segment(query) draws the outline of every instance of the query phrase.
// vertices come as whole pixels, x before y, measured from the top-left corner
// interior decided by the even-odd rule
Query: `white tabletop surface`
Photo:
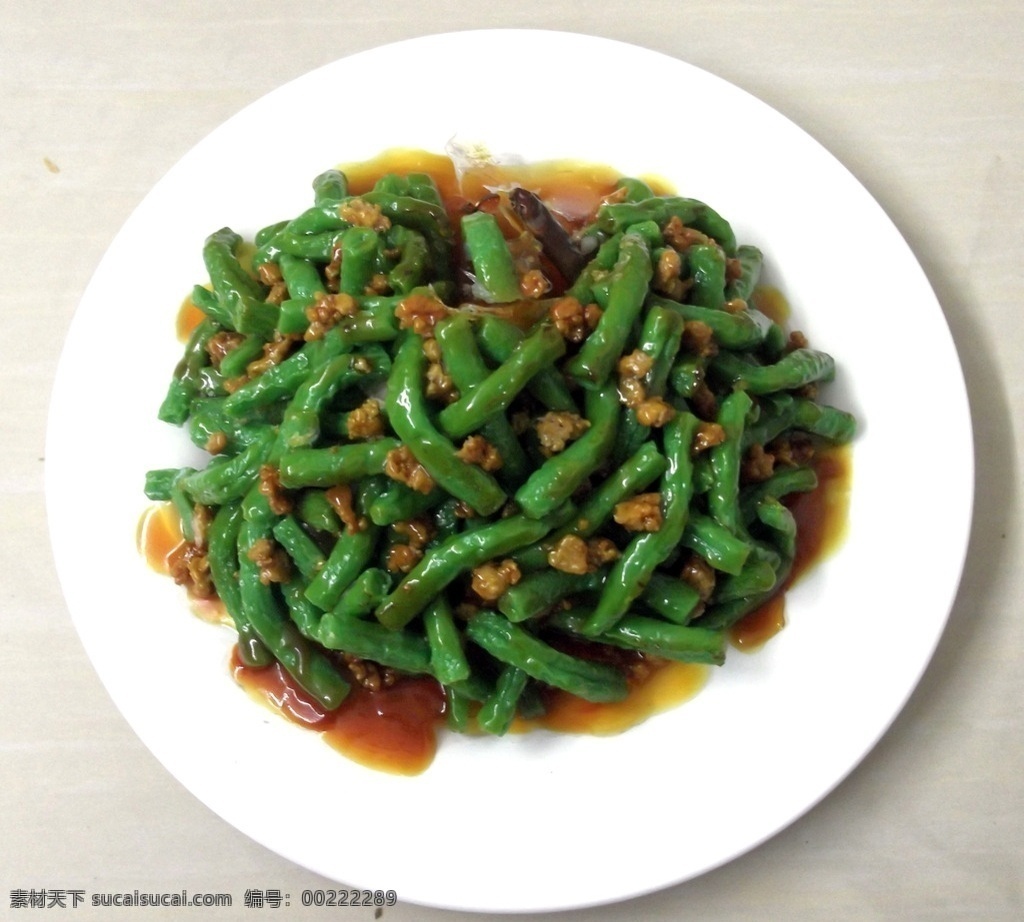
[[[282,859],[228,826],[179,785],[137,740],[107,696],[82,649],[57,584],[46,526],[43,484],[45,415],[64,333],[98,260],[134,207],[179,157],[227,117],[281,83],[341,56],[401,38],[466,28],[535,27],[587,32],[642,45],[700,66],[757,95],[807,130],[851,169],[903,232],[938,295],[961,356],[973,413],[977,459],[975,519],[963,580],[945,636],[915,695],[878,746],[824,802],[768,842],[728,865],[682,885],[627,903],[563,914],[583,921],[621,918],[735,920],[1018,920],[1024,917],[1024,583],[1018,466],[1024,405],[1024,55],[1024,6],[1014,0],[867,0],[589,4],[565,0],[311,3],[273,2],[127,2],[123,0],[2,2],[0,22],[0,445],[0,918],[38,917],[14,908],[14,891],[132,892],[225,892],[233,895],[233,909],[136,910],[53,907],[46,918],[260,918],[278,911],[242,908],[246,888],[292,893],[288,919],[371,918],[372,909],[300,908],[295,894],[332,884]],[[934,477],[937,503],[942,497],[942,432],[932,445],[898,446],[922,454],[921,476]],[[454,914],[402,903],[382,913],[390,921],[442,919]],[[103,505],[83,484],[83,534]]]

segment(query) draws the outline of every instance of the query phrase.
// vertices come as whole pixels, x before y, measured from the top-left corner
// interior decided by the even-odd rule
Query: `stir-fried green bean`
[[[404,675],[429,676],[443,687],[448,727],[502,735],[516,719],[540,716],[552,689],[600,704],[628,695],[627,660],[722,663],[735,622],[785,589],[801,540],[789,498],[820,486],[816,453],[855,438],[856,419],[817,396],[838,371],[833,357],[798,341],[758,308],[763,252],[737,238],[725,217],[696,199],[657,194],[643,181],[623,176],[585,222],[571,221],[527,185],[502,188],[476,203],[448,200],[426,172],[384,172],[366,192],[354,192],[343,169],[329,168],[315,177],[308,209],[260,229],[250,247],[231,227],[214,231],[201,246],[207,278],[191,292],[202,319],[191,331],[157,414],[211,457],[146,473],[145,495],[177,512],[186,549],[175,577],[193,591],[216,594],[237,631],[239,661],[254,669],[276,662],[320,709],[336,710],[373,663],[396,682]]]

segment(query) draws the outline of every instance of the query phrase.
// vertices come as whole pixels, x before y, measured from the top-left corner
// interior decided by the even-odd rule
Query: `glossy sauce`
[[[851,454],[848,445],[819,450],[816,460],[818,486],[814,491],[794,495],[786,501],[797,523],[797,550],[792,569],[781,593],[740,621],[731,631],[731,640],[738,649],[749,651],[756,650],[785,627],[785,594],[802,576],[839,546],[845,534],[852,468]]]
[[[627,698],[620,702],[606,703],[590,702],[560,691],[552,692],[546,699],[547,711],[542,717],[530,721],[518,720],[512,728],[520,732],[540,728],[559,732],[604,735],[617,734],[644,721],[650,717],[687,701],[701,690],[710,676],[711,667],[699,664],[675,662],[667,662],[655,669],[641,682],[632,684]]]
[[[354,683],[346,699],[335,712],[329,713],[298,686],[279,664],[256,668],[242,665],[236,651],[232,653],[231,670],[236,681],[255,699],[269,705],[291,721],[321,734],[326,743],[357,763],[378,770],[403,775],[418,775],[431,764],[437,751],[438,735],[445,713],[444,693],[437,681],[426,677],[403,677],[392,687],[379,691],[372,691]]]
[[[179,309],[176,319],[176,335],[178,340],[183,343],[187,342],[192,332],[202,321],[205,317],[204,313],[197,307],[190,296],[184,299]]]
[[[260,668],[242,665],[235,651],[230,666],[233,677],[253,697],[298,724],[322,734],[326,742],[352,760],[375,769],[410,776],[426,770],[436,754],[438,734],[444,726],[445,698],[438,682],[426,677],[403,677],[392,687],[375,693],[355,684],[342,706],[331,715],[306,694],[278,664]],[[500,166],[482,161],[458,174],[448,157],[412,150],[393,150],[365,163],[340,166],[354,195],[369,190],[379,177],[390,172],[425,172],[434,178],[456,229],[458,215],[493,189],[520,182],[538,193],[571,226],[581,224],[613,190],[621,172],[568,160],[518,167]],[[626,701],[597,705],[554,690],[546,696],[547,713],[539,719],[514,721],[513,733],[541,728],[558,732],[616,734],[695,696],[708,681],[712,668],[697,664],[668,662],[653,669],[643,682],[633,683]],[[819,487],[812,493],[799,495],[790,504],[798,523],[798,555],[786,588],[840,543],[843,532],[850,479],[850,456],[846,448],[824,452],[819,459]],[[145,513],[139,527],[139,549],[150,566],[166,574],[183,543],[174,508],[162,503]],[[781,594],[734,626],[730,639],[739,650],[755,650],[781,630],[785,623],[785,599]],[[759,309],[784,325],[790,315],[784,297],[774,289],[760,288],[752,300]],[[187,298],[178,315],[177,334],[184,341],[203,314]],[[667,184],[645,176],[657,194],[673,192]],[[197,613],[204,616],[201,602]]]

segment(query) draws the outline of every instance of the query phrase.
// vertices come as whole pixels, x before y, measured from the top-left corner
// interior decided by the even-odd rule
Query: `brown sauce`
[[[740,621],[731,631],[731,641],[739,650],[755,651],[785,627],[785,594],[802,576],[839,546],[845,533],[852,471],[851,451],[847,445],[820,450],[816,460],[818,486],[814,491],[795,495],[787,501],[797,523],[797,551],[792,570],[781,593]]]
[[[434,679],[423,677],[401,677],[394,686],[373,692],[355,683],[342,705],[331,714],[298,686],[279,664],[256,668],[242,665],[236,651],[232,654],[231,670],[235,679],[251,696],[274,709],[293,722],[320,733],[327,744],[355,762],[374,769],[402,775],[418,775],[432,763],[437,749],[438,735],[445,712],[445,698],[440,686]]]
[[[278,664],[260,668],[242,665],[235,651],[231,656],[230,673],[247,693],[294,722],[322,734],[327,743],[352,760],[375,769],[405,775],[419,774],[432,763],[444,724],[445,704],[443,690],[433,678],[403,677],[392,687],[374,692],[354,683],[348,697],[333,715],[309,697]],[[453,218],[492,189],[517,182],[532,188],[571,225],[584,221],[613,189],[621,173],[605,167],[566,161],[512,167],[481,163],[459,177],[448,157],[412,150],[393,150],[365,163],[342,166],[354,195],[367,191],[384,173],[422,171],[433,177]],[[526,732],[540,728],[560,732],[606,735],[618,733],[693,697],[702,689],[713,669],[703,665],[669,662],[652,669],[644,681],[633,683],[628,697],[620,703],[594,704],[557,691],[546,696],[547,712],[541,719],[515,721],[511,732]],[[790,504],[798,523],[798,555],[786,589],[841,542],[845,524],[851,469],[849,450],[844,448],[822,452],[818,462],[819,486],[814,492],[797,496]],[[137,533],[140,552],[155,571],[169,574],[184,544],[176,514],[170,504],[157,504],[144,514]],[[784,593],[744,618],[731,632],[731,641],[738,650],[754,651],[785,627]],[[789,309],[784,297],[773,288],[759,288],[753,299],[755,306],[780,323],[788,321]],[[179,311],[176,333],[183,341],[203,316],[188,297]],[[192,601],[198,615],[213,621],[227,618],[220,605]],[[644,177],[658,194],[673,192],[667,184]]]
[[[176,319],[176,336],[181,343],[187,342],[194,329],[200,324],[205,317],[204,313],[197,307],[190,296],[185,298],[180,307]]]
[[[542,717],[528,721],[517,721],[513,729],[519,731],[541,728],[557,732],[599,735],[613,735],[637,725],[654,715],[676,706],[695,696],[707,682],[711,669],[706,665],[677,662],[667,662],[655,668],[642,682],[632,684],[628,697],[617,703],[594,703],[559,691],[548,696],[546,713]]]

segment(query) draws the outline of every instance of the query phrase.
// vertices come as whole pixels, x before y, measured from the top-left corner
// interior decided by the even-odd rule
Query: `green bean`
[[[397,224],[388,234],[390,246],[398,248],[400,255],[397,261],[387,274],[389,286],[395,291],[402,294],[408,294],[418,286],[423,284],[427,277],[430,254],[428,245],[423,234]]]
[[[423,619],[424,629],[430,650],[431,671],[438,680],[446,685],[466,680],[470,674],[470,666],[463,648],[461,634],[454,620],[450,605],[443,596],[438,596],[423,610]]]
[[[451,438],[459,438],[477,430],[488,421],[503,413],[538,371],[550,365],[565,353],[565,341],[553,326],[541,323],[523,340],[512,354],[501,366],[440,412],[437,419],[440,429]]]
[[[638,615],[627,615],[598,636],[601,642],[677,661],[719,665],[724,662],[727,638],[724,631],[703,626],[674,624]],[[558,614],[552,621],[555,625],[574,634],[590,637],[587,627],[589,616],[585,611],[569,611]]]
[[[548,545],[552,545],[567,534],[575,534],[585,538],[592,536],[610,520],[615,506],[624,500],[641,492],[664,473],[667,463],[654,442],[647,441],[634,454],[600,482],[584,499],[572,521],[545,539],[544,545],[535,545],[516,552],[513,556],[519,565],[528,569],[536,569],[546,565]]]
[[[562,522],[557,514],[551,517],[535,519],[520,514],[492,521],[475,530],[458,534],[426,552],[421,560],[377,608],[376,616],[381,623],[391,629],[401,628],[410,621],[440,592],[463,573],[492,559],[509,553],[518,547],[538,541],[554,527]]]
[[[241,506],[237,501],[220,506],[210,524],[207,535],[207,560],[217,593],[227,613],[231,618],[238,636],[237,649],[240,660],[244,665],[256,667],[266,666],[273,662],[273,655],[257,634],[247,616],[243,604],[236,574],[238,569],[238,536],[243,520]]]
[[[228,415],[223,408],[227,397],[211,397],[194,401],[188,421],[188,432],[190,440],[198,447],[215,454],[228,456],[236,454],[259,439],[279,421],[279,414],[275,408],[263,408],[243,419]],[[211,451],[211,446],[217,446],[222,438],[223,442],[218,451]]]
[[[304,638],[319,644],[319,629],[323,612],[306,598],[305,593],[308,584],[302,576],[293,576],[290,580],[282,584],[281,591],[290,619]]]
[[[183,473],[190,472],[195,469],[188,467],[183,468],[170,468],[152,469],[146,472],[144,483],[144,492],[147,498],[154,501],[170,501],[171,493],[174,483]]]
[[[382,473],[388,453],[401,445],[398,440],[391,438],[381,438],[372,441],[351,443],[323,448],[301,448],[287,449],[281,454],[279,469],[280,483],[286,488],[317,487],[327,488],[342,483],[349,483],[370,476]]]
[[[261,430],[259,437],[238,454],[230,458],[216,458],[206,468],[189,474],[181,480],[181,486],[194,501],[206,505],[219,505],[241,498],[258,479],[260,468],[269,457],[276,437],[272,429]]]
[[[347,178],[343,172],[332,168],[321,173],[313,180],[312,185],[314,193],[314,201],[317,206],[327,206],[336,205],[343,201],[348,195],[348,185]]]
[[[649,184],[640,179],[632,177],[621,177],[617,182],[615,188],[617,192],[621,190],[623,194],[621,201],[630,202],[640,202],[654,197],[654,193]]]
[[[466,633],[469,638],[501,662],[517,667],[538,681],[562,689],[588,701],[602,702],[623,700],[629,690],[624,676],[612,667],[579,659],[557,650],[539,639],[519,625],[513,624],[499,614],[482,609],[467,623]]]
[[[770,591],[776,585],[776,567],[771,560],[759,555],[754,555],[744,566],[738,574],[729,576],[717,582],[714,596],[715,602],[720,604],[734,601]]]
[[[273,526],[274,539],[283,548],[305,579],[312,579],[325,564],[324,554],[293,515],[287,513]]]
[[[283,252],[278,261],[278,265],[287,288],[290,298],[311,302],[326,291],[325,284],[317,267],[312,260],[296,257]]]
[[[584,305],[596,302],[595,287],[601,284],[606,276],[614,268],[619,256],[619,249],[623,234],[620,232],[605,240],[599,247],[566,293]]]
[[[370,286],[376,267],[375,263],[379,240],[377,233],[370,227],[354,226],[347,229],[341,237],[341,266],[339,282],[340,292],[356,296],[364,294]]]
[[[361,359],[353,354],[345,354],[330,359],[312,371],[299,387],[286,410],[280,426],[279,437],[281,445],[287,449],[295,449],[312,445],[317,440],[320,433],[320,416],[335,394],[351,383],[356,373],[352,367]]]
[[[641,595],[642,602],[666,620],[678,625],[686,625],[700,610],[701,598],[699,592],[682,579],[672,577],[656,571],[651,576]]]
[[[320,624],[320,643],[329,650],[340,650],[365,660],[412,674],[431,674],[429,643],[423,636],[409,632],[392,631],[373,621],[350,617],[328,612],[323,617]]]
[[[581,592],[598,590],[602,587],[607,573],[600,571],[580,574],[568,573],[552,568],[545,568],[521,577],[519,582],[507,589],[498,599],[498,608],[511,622],[521,622],[540,616],[566,598]]]
[[[795,401],[793,427],[814,434],[835,443],[844,444],[852,441],[856,433],[856,418],[851,414],[831,406],[819,404],[809,399],[800,398]]]
[[[292,227],[291,223],[280,231],[257,251],[255,261],[266,261],[284,253],[298,258],[309,259],[321,263],[328,263],[333,259],[347,225],[344,221],[336,220],[339,228],[312,233],[302,232]]]
[[[408,227],[423,234],[430,250],[432,270],[437,279],[444,280],[451,278],[453,273],[451,254],[450,250],[454,237],[447,213],[442,205],[409,196],[395,195],[379,191],[372,191],[360,197],[368,203],[379,206],[383,215],[393,223]]]
[[[597,226],[606,233],[612,234],[644,221],[654,221],[660,226],[664,226],[671,218],[676,217],[686,226],[694,228],[713,238],[729,257],[736,253],[736,237],[729,223],[709,206],[696,200],[677,196],[658,196],[643,201],[606,204],[599,208],[596,220]]]
[[[182,425],[187,420],[192,403],[199,391],[202,369],[209,364],[209,355],[206,349],[206,345],[219,328],[217,323],[208,318],[200,322],[190,334],[183,357],[177,366],[165,396],[158,411],[158,419],[176,425]]]
[[[818,485],[818,478],[814,470],[808,467],[786,467],[778,469],[768,480],[747,486],[741,491],[739,499],[742,519],[748,525],[756,518],[759,504],[768,497],[780,498],[796,493],[813,491]]]
[[[719,308],[704,306],[694,303],[681,303],[656,295],[648,295],[647,304],[650,309],[656,306],[675,311],[687,321],[699,321],[708,325],[713,331],[716,341],[722,348],[736,350],[749,350],[757,348],[764,340],[773,321],[755,308],[746,308],[733,312]]]
[[[726,258],[722,248],[713,244],[696,244],[687,249],[687,259],[692,278],[692,285],[688,293],[690,303],[711,309],[722,309],[725,303],[726,269]]]
[[[574,533],[587,537],[593,534],[611,518],[614,508],[617,504],[642,491],[663,474],[667,466],[667,461],[653,442],[645,442],[609,476],[603,479],[581,504],[573,528]]]
[[[299,520],[313,530],[329,535],[338,536],[343,527],[335,508],[327,498],[324,489],[306,489],[298,496],[295,508],[295,513]]]
[[[270,586],[261,582],[259,568],[248,555],[257,540],[267,535],[249,522],[243,522],[239,531],[238,578],[242,607],[257,634],[281,665],[301,687],[328,710],[336,710],[348,693],[349,687],[328,659],[305,639],[297,628],[281,610]]]
[[[302,383],[312,368],[329,359],[351,350],[351,345],[336,326],[321,339],[309,342],[280,362],[244,384],[228,396],[224,404],[224,411],[239,418],[284,398],[290,398]]]
[[[645,399],[663,396],[670,368],[680,347],[684,325],[682,317],[674,311],[655,305],[646,311],[636,346],[638,350],[651,358],[651,366],[642,379]],[[614,457],[618,462],[637,450],[649,436],[651,427],[641,423],[635,408],[630,407],[624,412]]]
[[[526,515],[536,518],[549,514],[571,496],[587,477],[605,462],[614,444],[620,412],[618,392],[614,384],[607,384],[596,390],[588,390],[585,397],[586,413],[590,426],[581,436],[561,452],[548,458],[529,478],[515,494],[515,500]]]
[[[623,236],[619,250],[619,259],[611,273],[608,303],[596,327],[585,340],[579,351],[567,364],[566,371],[587,387],[598,387],[606,382],[621,355],[633,324],[640,314],[653,271],[649,245],[640,234],[630,231]]]
[[[396,433],[437,484],[482,514],[490,515],[505,503],[506,494],[494,478],[480,468],[467,464],[457,457],[455,447],[436,427],[428,414],[423,385],[426,362],[420,336],[412,334],[406,336],[399,346],[388,385],[386,403],[388,416]]]
[[[477,714],[477,725],[486,732],[495,735],[503,735],[508,731],[516,715],[519,700],[526,688],[530,676],[524,670],[512,665],[507,665],[499,675],[493,692],[482,705]]]
[[[711,517],[695,511],[691,513],[681,543],[703,557],[711,566],[720,571],[733,574],[738,573],[746,562],[751,550],[749,542]]]
[[[741,524],[738,501],[742,437],[747,415],[753,403],[746,392],[741,390],[733,392],[722,401],[717,419],[725,434],[724,441],[710,448],[708,456],[712,475],[712,485],[708,492],[708,509],[711,516],[727,529],[735,533]]]
[[[722,351],[711,361],[711,372],[732,386],[743,388],[752,394],[763,394],[796,389],[815,382],[828,382],[834,378],[835,364],[831,356],[823,352],[806,348],[801,348],[793,351],[772,365],[758,365],[732,353]]]
[[[383,526],[390,525],[396,522],[416,518],[438,505],[443,499],[444,491],[435,487],[426,493],[413,490],[403,483],[396,481],[388,485],[371,505],[369,511],[370,518],[375,524]]]
[[[459,393],[467,393],[486,379],[490,372],[479,352],[469,317],[464,313],[457,313],[440,322],[435,329],[435,336],[441,348],[444,365]],[[499,452],[503,463],[496,477],[507,488],[516,487],[524,481],[529,474],[530,461],[510,423],[504,414],[499,413],[481,425],[480,432]]]
[[[464,243],[476,278],[476,291],[481,299],[489,303],[507,303],[521,298],[519,282],[511,252],[496,219],[489,212],[477,211],[462,217],[461,226]]]
[[[701,356],[683,354],[673,365],[669,375],[669,385],[675,394],[688,399],[694,397],[705,381],[706,367],[706,359]]]
[[[360,573],[371,565],[381,536],[381,528],[365,518],[366,511],[380,492],[381,485],[376,478],[363,480],[355,506],[356,515],[364,519],[357,527],[347,527],[337,539],[325,561],[310,581],[305,594],[309,600],[325,611],[335,607],[344,593],[358,577]]]
[[[360,573],[344,591],[338,599],[332,611],[340,617],[361,618],[368,616],[387,595],[392,585],[391,575],[382,568],[371,567]]]
[[[476,326],[478,344],[486,357],[492,361],[499,363],[507,361],[524,337],[524,332],[513,324],[496,316],[482,315]],[[532,395],[548,409],[555,411],[578,412],[578,407],[564,380],[556,369],[539,370],[530,381],[528,387]]]
[[[466,732],[470,728],[472,717],[471,711],[473,700],[456,685],[445,685],[444,689],[445,695],[445,722],[447,727],[454,732]]]
[[[243,341],[231,349],[220,361],[219,369],[224,378],[228,380],[245,374],[248,365],[262,356],[264,343],[263,339],[256,334],[248,334]]]
[[[697,418],[687,412],[680,412],[663,429],[664,449],[668,467],[661,481],[662,524],[657,531],[642,533],[633,538],[618,560],[613,565],[603,594],[584,624],[582,632],[592,637],[603,634],[609,630],[626,614],[632,603],[643,591],[655,570],[677,547],[684,533],[689,514],[689,504],[693,492],[691,448],[697,425]]]
[[[241,237],[229,228],[223,228],[208,237],[203,248],[203,258],[218,302],[230,321],[229,328],[243,334],[256,333],[269,338],[277,326],[277,307],[266,302],[262,286],[243,269],[235,253],[241,241]]]
[[[753,245],[744,244],[737,247],[735,257],[740,270],[739,275],[731,279],[726,286],[725,293],[726,300],[741,300],[748,302],[752,296],[759,280],[763,262],[763,255],[761,250]]]

